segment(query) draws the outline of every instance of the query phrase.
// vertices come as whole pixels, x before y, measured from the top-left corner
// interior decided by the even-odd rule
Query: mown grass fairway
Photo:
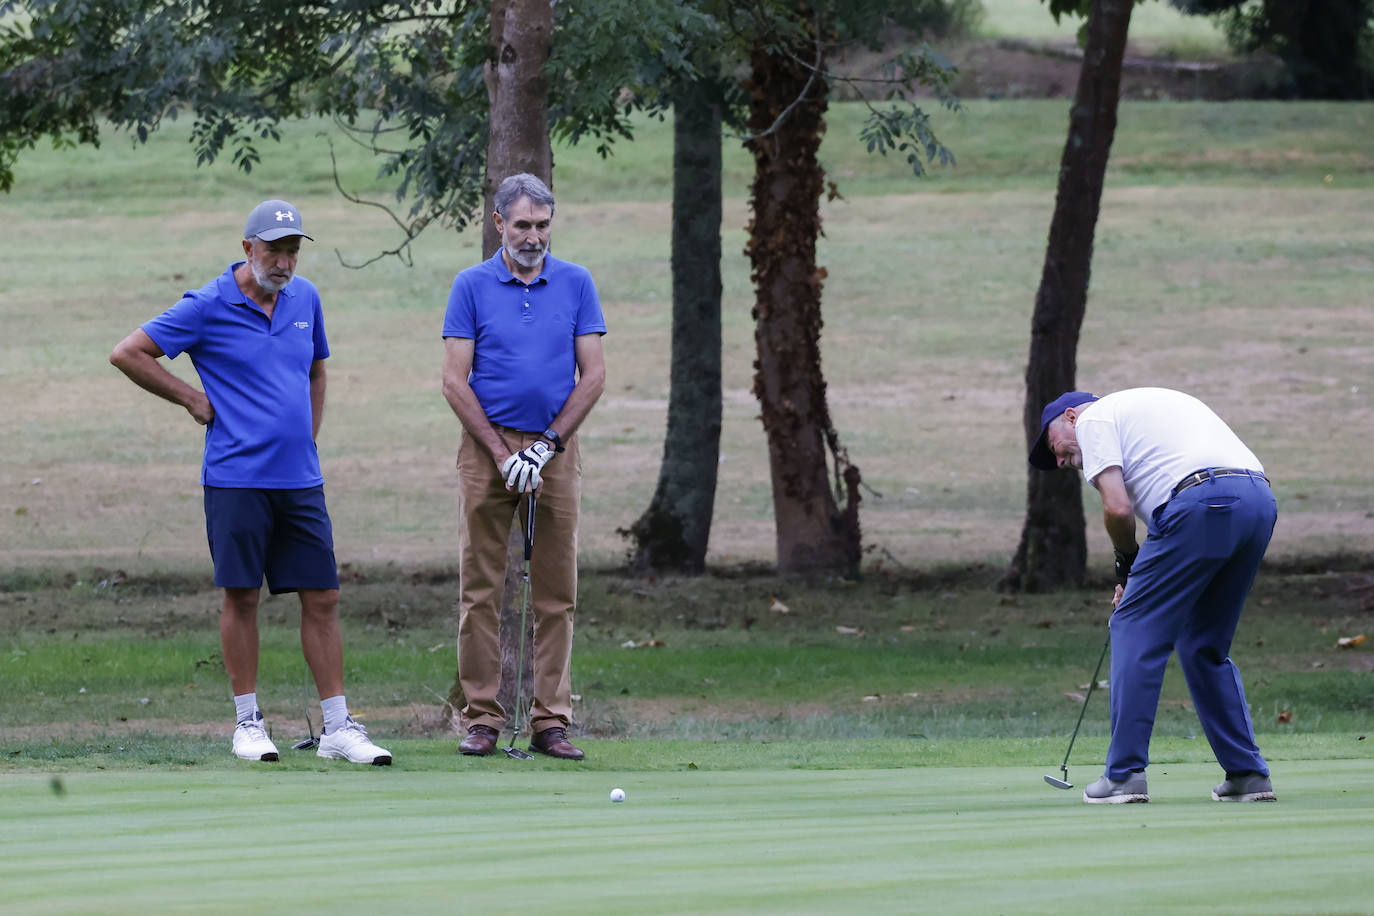
[[[811,770],[786,769],[586,772],[578,768],[467,767],[460,773],[301,767],[71,773],[56,795],[46,774],[0,776],[0,873],[8,909],[17,912],[386,912],[717,913],[928,912],[951,913],[1368,913],[1366,839],[1374,825],[1374,778],[1366,761],[1290,762],[1277,771],[1278,805],[1221,805],[1208,799],[1215,768],[1197,764],[1158,766],[1151,771],[1151,804],[1092,808],[1042,783],[1038,771],[1025,767]],[[625,804],[607,800],[613,785],[627,789]]]

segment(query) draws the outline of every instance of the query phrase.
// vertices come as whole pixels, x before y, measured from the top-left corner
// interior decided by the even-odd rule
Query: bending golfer
[[[462,715],[467,732],[459,747],[463,755],[491,755],[506,715],[497,698],[501,680],[499,617],[508,557],[507,541],[522,493],[537,492],[537,543],[530,563],[534,635],[530,750],[565,759],[581,760],[584,753],[567,739],[572,713],[570,669],[577,584],[576,554],[580,495],[580,455],[576,431],[603,392],[605,375],[601,338],[606,329],[595,285],[586,269],[548,254],[555,199],[546,185],[532,174],[506,177],[495,194],[493,221],[501,236],[501,249],[489,259],[456,275],[444,319],[445,356],[442,390],[463,428],[458,454],[460,582],[458,676],[466,701]]]
[[[1267,765],[1257,747],[1240,675],[1228,655],[1240,614],[1275,525],[1276,502],[1259,460],[1218,416],[1195,397],[1167,389],[1139,387],[1098,398],[1082,392],[1067,392],[1043,409],[1041,433],[1028,457],[1035,468],[1078,468],[1101,495],[1107,532],[1115,548],[1117,577],[1111,620],[1110,714],[1111,736],[1105,775],[1085,789],[1084,801],[1091,803],[1148,802],[1146,775],[1150,739],[1167,658],[1176,649],[1199,719],[1226,780],[1214,788],[1212,798],[1219,801],[1274,801]],[[1136,516],[1147,525],[1146,541],[1137,548]]]
[[[308,280],[294,276],[303,230],[300,212],[284,200],[267,200],[250,213],[242,242],[245,259],[124,338],[115,348],[109,360],[142,388],[185,408],[195,421],[207,427],[201,479],[215,585],[224,589],[221,628],[222,651],[238,714],[232,749],[242,760],[279,760],[257,704],[258,633],[256,617],[264,575],[271,593],[298,592],[301,608],[301,643],[319,692],[324,720],[317,756],[381,765],[391,764],[391,753],[369,741],[365,728],[350,718],[344,695],[342,649],[337,613],[339,585],[315,439],[324,410],[326,377],[323,360],[329,355],[318,292]],[[202,382],[204,393],[173,376],[158,359],[187,352]]]

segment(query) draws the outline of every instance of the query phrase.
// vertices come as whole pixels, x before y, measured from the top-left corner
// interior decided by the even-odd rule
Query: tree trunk
[[[768,446],[775,516],[778,571],[783,574],[855,574],[859,563],[858,469],[848,463],[829,416],[820,358],[821,294],[825,271],[816,265],[816,243],[821,231],[819,204],[825,177],[817,158],[827,103],[827,86],[806,63],[816,56],[815,46],[803,43],[788,49],[758,47],[751,54],[749,144],[757,165],[751,200],[753,214],[747,251],[753,267],[757,354],[754,392],[759,400]],[[836,489],[847,488],[846,506],[839,509],[828,470],[833,459]]]
[[[672,255],[673,311],[669,403],[663,456],[658,483],[650,505],[626,533],[634,539],[632,566],[640,575],[656,570],[698,574],[704,571],[716,489],[722,416],[721,339],[721,110],[717,88],[711,81],[701,80],[682,87],[674,97],[674,135]]]
[[[490,109],[483,220],[483,257],[490,257],[500,247],[500,239],[490,215],[493,211],[493,196],[500,181],[512,174],[527,172],[538,176],[552,188],[552,158],[548,120],[548,84],[544,69],[550,53],[553,24],[552,4],[545,0],[493,0],[491,15],[491,56],[484,73]]]
[[[494,192],[503,178],[522,171],[536,175],[552,187],[552,157],[547,114],[548,88],[544,67],[549,55],[553,24],[552,5],[546,0],[493,0],[491,16],[491,57],[484,75],[488,93],[490,114],[486,169],[483,226],[483,258],[490,258],[501,245],[492,218]],[[497,698],[508,715],[527,699],[515,697],[516,665],[522,662],[525,692],[533,686],[532,649],[519,661],[523,555],[522,511],[515,513],[508,543],[507,570],[503,591],[500,627],[502,686]],[[446,720],[457,725],[465,698],[456,672],[443,712]],[[525,622],[525,646],[533,647],[532,617]]]
[[[1042,408],[1055,397],[1076,387],[1076,351],[1087,298],[1095,228],[1110,150],[1116,126],[1121,70],[1133,0],[1094,0],[1089,13],[1085,52],[1060,169],[1058,189],[1042,275],[1033,313],[1023,419],[1028,447],[1039,437]],[[1086,567],[1086,543],[1080,479],[1076,473],[1029,470],[1027,512],[1020,545],[1003,584],[1008,588],[1033,592],[1082,583]]]

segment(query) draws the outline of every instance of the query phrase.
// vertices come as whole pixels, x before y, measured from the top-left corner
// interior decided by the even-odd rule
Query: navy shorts
[[[214,585],[223,588],[260,588],[265,576],[272,595],[306,589],[337,589],[339,584],[330,523],[322,486],[304,489],[269,489],[204,487],[204,502],[209,546],[214,566]]]

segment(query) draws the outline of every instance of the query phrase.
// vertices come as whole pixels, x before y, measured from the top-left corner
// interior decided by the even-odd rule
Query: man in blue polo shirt
[[[186,292],[177,304],[131,333],[116,346],[109,360],[139,386],[182,407],[206,429],[201,481],[215,584],[225,590],[220,623],[223,658],[234,695],[237,716],[232,751],[243,760],[279,760],[257,704],[258,633],[256,619],[263,577],[272,593],[298,592],[301,608],[301,643],[319,692],[324,722],[317,755],[360,763],[390,765],[391,753],[369,741],[365,728],[349,716],[344,695],[342,649],[337,612],[339,585],[315,439],[322,419],[326,382],[324,360],[329,354],[318,291],[308,280],[294,275],[302,237],[308,239],[297,207],[275,198],[259,204],[247,219],[242,246],[245,257],[201,289]],[[159,359],[187,352],[204,388],[202,392],[173,375]]]
[[[530,575],[535,624],[530,749],[559,759],[582,760],[584,753],[567,739],[572,713],[570,668],[577,583],[577,536],[581,476],[577,430],[604,390],[605,375],[601,337],[607,331],[595,286],[587,269],[548,254],[555,198],[540,178],[524,173],[505,178],[494,196],[494,223],[501,236],[501,248],[489,259],[458,274],[451,289],[442,332],[446,342],[442,390],[463,428],[458,454],[460,583],[458,677],[466,700],[462,715],[467,732],[459,751],[472,756],[491,755],[506,716],[497,698],[501,679],[499,617],[508,557],[507,541],[522,493],[537,493],[536,526],[539,537],[532,553]]]

